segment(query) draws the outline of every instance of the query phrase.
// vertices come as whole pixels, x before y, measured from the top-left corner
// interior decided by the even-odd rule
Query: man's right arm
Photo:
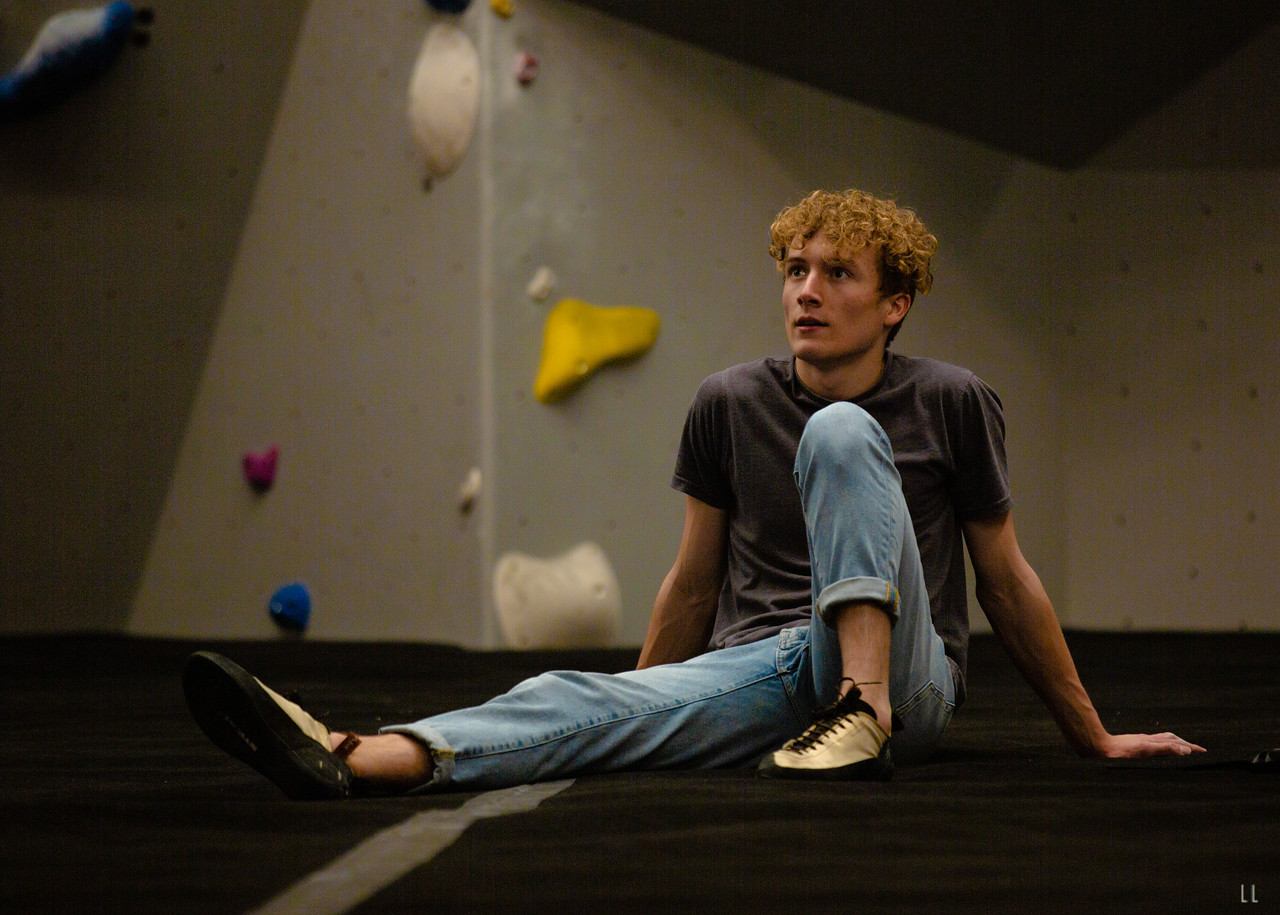
[[[728,512],[713,507],[691,496],[686,496],[685,522],[678,555],[657,596],[644,645],[637,667],[642,668],[686,660],[704,652],[710,639],[726,570],[728,546]]]

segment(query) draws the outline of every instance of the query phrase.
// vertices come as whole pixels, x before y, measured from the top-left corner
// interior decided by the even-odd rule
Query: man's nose
[[[820,304],[821,300],[821,289],[820,280],[816,272],[811,272],[804,279],[797,293],[797,300],[801,303],[809,303]]]

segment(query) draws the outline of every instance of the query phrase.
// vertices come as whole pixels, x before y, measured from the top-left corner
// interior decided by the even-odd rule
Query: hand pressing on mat
[[[1096,755],[1106,758],[1138,758],[1156,756],[1185,756],[1198,752],[1205,752],[1205,748],[1190,742],[1169,731],[1161,734],[1138,734],[1108,735],[1098,748]]]

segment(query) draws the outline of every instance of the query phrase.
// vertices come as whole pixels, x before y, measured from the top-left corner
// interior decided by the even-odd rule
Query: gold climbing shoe
[[[889,780],[894,768],[889,749],[889,735],[878,723],[874,710],[861,697],[856,686],[831,705],[815,711],[813,722],[805,732],[762,759],[758,771],[761,776],[771,778],[830,780]]]

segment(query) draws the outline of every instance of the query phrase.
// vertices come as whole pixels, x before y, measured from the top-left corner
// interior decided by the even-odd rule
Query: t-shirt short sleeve
[[[973,520],[1000,515],[1010,510],[1012,505],[1005,448],[1005,425],[1001,401],[995,391],[976,376],[971,375],[967,383],[958,391],[960,421],[952,425],[956,474],[951,495],[959,520]]]
[[[727,394],[719,378],[712,376],[701,384],[687,415],[679,447],[671,484],[673,488],[718,509],[727,510],[733,503],[733,495],[727,465],[728,461],[726,428]]]

